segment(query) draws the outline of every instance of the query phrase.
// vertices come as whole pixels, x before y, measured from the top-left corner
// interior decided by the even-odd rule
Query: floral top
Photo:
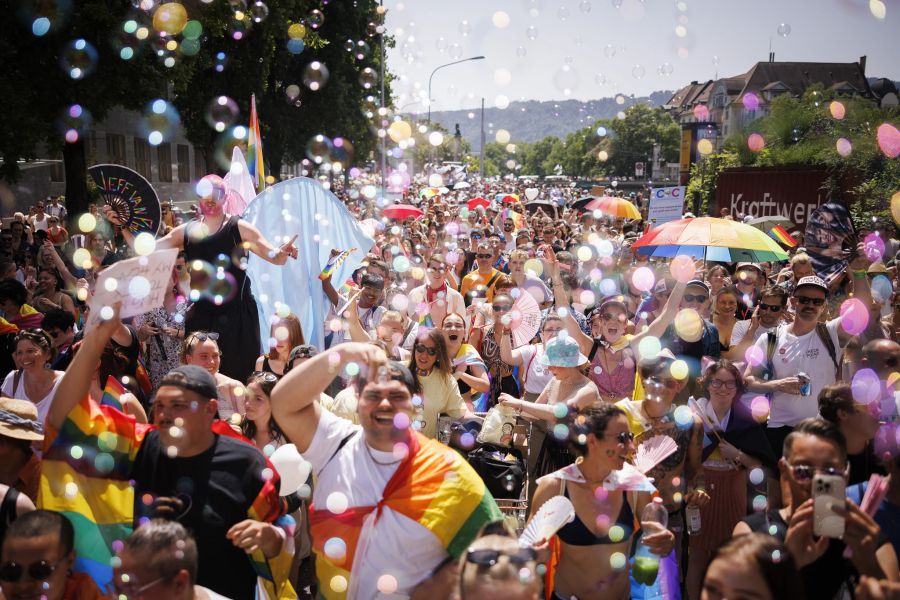
[[[161,330],[158,334],[147,339],[145,357],[153,392],[157,389],[163,377],[172,369],[180,365],[179,356],[183,338],[170,336],[162,330],[166,328],[182,329],[184,327],[185,315],[190,305],[188,302],[179,302],[172,314],[168,313],[164,307],[158,307],[134,318],[133,325],[138,328],[145,324],[151,324]]]

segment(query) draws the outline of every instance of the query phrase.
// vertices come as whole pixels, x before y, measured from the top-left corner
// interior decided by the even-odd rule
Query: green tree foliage
[[[897,107],[881,108],[872,100],[837,95],[833,90],[825,90],[820,84],[810,87],[800,99],[785,94],[773,100],[769,114],[751,123],[740,133],[727,139],[722,154],[730,158],[726,161],[744,166],[819,165],[830,172],[829,185],[835,197],[855,200],[852,209],[859,220],[890,216],[889,206],[891,195],[897,191],[897,183],[900,179],[900,167],[897,160],[887,158],[877,144],[876,134],[878,126],[885,122],[900,126],[900,111]],[[748,137],[754,133],[762,135],[766,146],[759,152],[750,152],[747,142]],[[710,173],[702,168],[692,172],[691,190],[702,185],[694,179],[701,177],[706,187],[710,185]],[[712,155],[702,162],[716,159],[718,164],[722,159]]]

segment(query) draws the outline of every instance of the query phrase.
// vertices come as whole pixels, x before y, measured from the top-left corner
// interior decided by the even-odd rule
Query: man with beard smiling
[[[484,524],[501,519],[500,513],[481,479],[459,454],[411,429],[416,381],[406,366],[386,359],[383,349],[369,343],[344,343],[308,360],[285,375],[272,392],[272,413],[287,437],[310,463],[317,479],[310,518],[320,595],[328,600],[350,598],[355,600],[381,597],[379,589],[389,587],[397,597],[435,597],[432,591],[454,580],[453,562],[467,547]],[[349,367],[360,374],[357,380],[359,426],[327,412],[318,404],[319,395],[335,375]]]

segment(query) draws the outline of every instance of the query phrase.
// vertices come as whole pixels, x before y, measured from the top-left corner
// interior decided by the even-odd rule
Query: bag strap
[[[5,527],[16,519],[17,515],[16,508],[16,504],[20,493],[15,487],[8,487],[7,491],[0,505],[0,526]]]
[[[497,273],[493,276],[490,279],[485,286],[485,290],[489,290],[495,281],[503,274],[501,271],[497,271]]]
[[[774,354],[777,341],[777,336],[778,328],[773,332],[767,332],[767,349],[766,353],[767,365],[767,369],[770,373],[770,377],[773,376],[772,370],[774,365],[772,361]]]
[[[536,345],[535,350],[532,356],[525,367],[523,378],[523,395],[524,393],[524,387],[527,382],[528,374],[530,370],[530,367],[536,357],[540,347],[540,345]]]
[[[594,339],[593,344],[588,356],[588,362],[592,362],[597,352],[601,347],[604,343],[599,339]]]
[[[12,395],[15,396],[19,383],[23,374],[23,369],[18,369],[14,375],[13,384]]]
[[[834,365],[836,370],[840,367],[837,358],[836,348],[827,327],[826,323],[817,322],[816,327],[816,332],[822,342],[825,346]]]
[[[347,443],[359,432],[358,428],[347,435],[339,442],[338,446],[334,452],[324,464],[319,471],[319,473],[323,472],[328,465],[338,454]]]

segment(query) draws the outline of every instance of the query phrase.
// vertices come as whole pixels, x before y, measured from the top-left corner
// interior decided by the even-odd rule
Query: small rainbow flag
[[[329,258],[325,267],[319,275],[319,280],[324,280],[333,274],[334,272],[352,252],[356,251],[356,247],[351,249],[342,251],[337,255]]]
[[[101,399],[100,405],[110,407],[119,411],[123,410],[120,398],[127,390],[119,380],[112,376],[108,376]]]
[[[265,169],[263,155],[262,140],[255,100],[255,95],[251,95],[251,112],[249,129],[247,155],[246,160],[251,178],[254,182],[257,192],[262,192],[265,188]]]
[[[770,236],[780,243],[790,248],[797,246],[797,242],[781,225],[777,225],[768,232]]]
[[[430,328],[434,328],[434,323],[429,308],[425,308],[421,314],[419,314],[417,322],[420,327]]]

